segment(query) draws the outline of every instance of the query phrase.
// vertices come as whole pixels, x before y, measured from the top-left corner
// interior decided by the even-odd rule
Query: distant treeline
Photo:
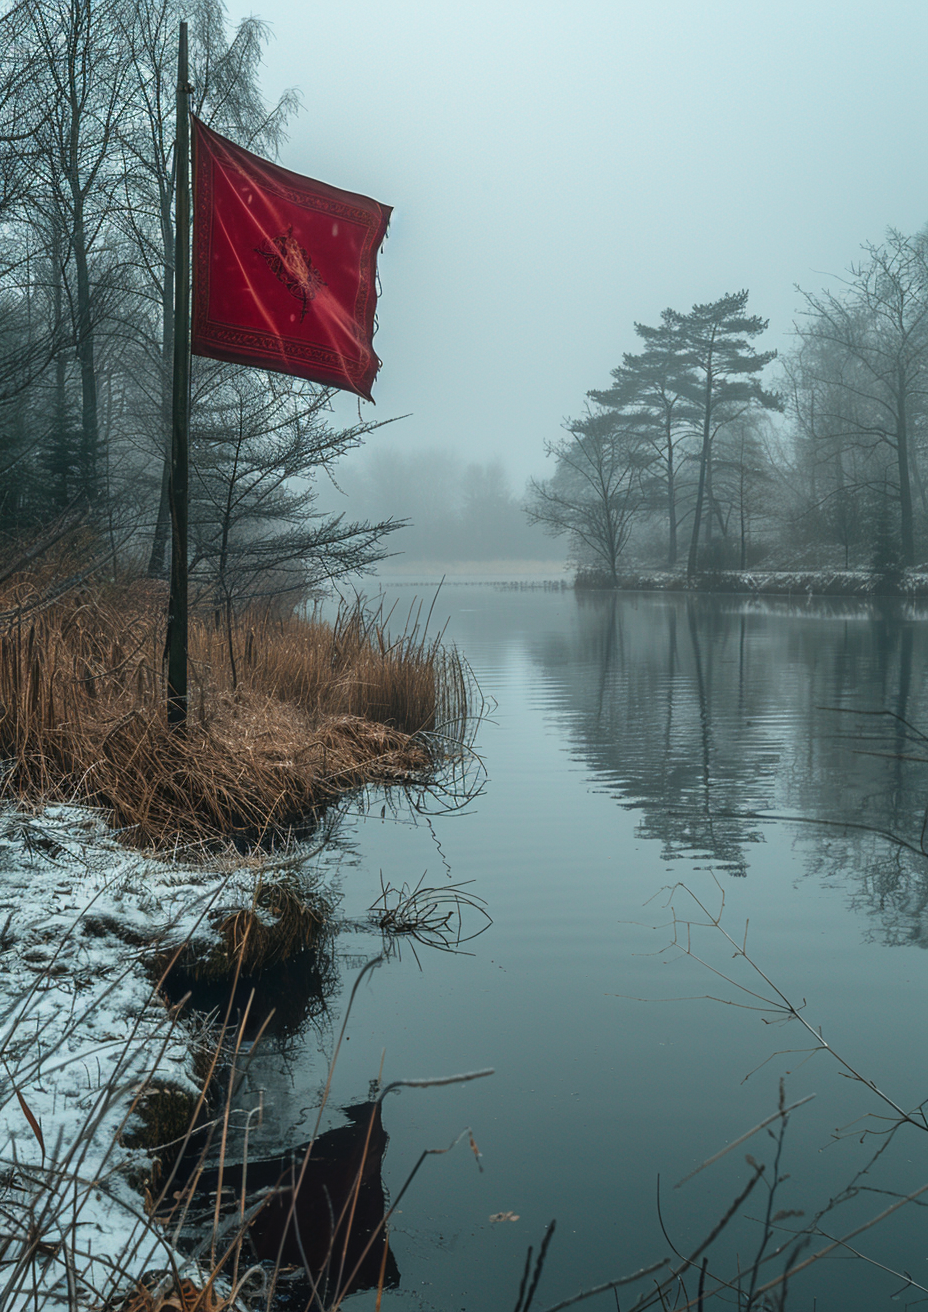
[[[753,348],[768,322],[747,312],[748,291],[729,294],[684,313],[667,308],[658,327],[635,323],[643,350],[624,355],[607,388],[589,391],[583,416],[565,423],[566,435],[546,446],[555,466],[549,479],[532,482],[527,507],[530,519],[570,543],[573,562],[584,575],[614,583],[629,565],[684,567],[688,576],[727,568],[866,568],[893,584],[903,571],[928,560],[928,231],[910,237],[890,230],[882,244],[866,246],[835,292],[803,293],[795,346],[784,358]]]
[[[405,561],[437,563],[530,560],[549,560],[562,554],[540,533],[528,525],[523,510],[523,498],[513,491],[501,461],[474,462],[434,448],[402,453],[379,442],[345,464],[338,472],[338,485],[346,495],[353,516],[379,521],[393,515],[409,523],[389,540],[388,551],[401,553]]]

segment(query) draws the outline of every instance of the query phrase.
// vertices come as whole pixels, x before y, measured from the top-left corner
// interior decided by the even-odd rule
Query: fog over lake
[[[287,167],[376,198],[396,207],[381,266],[383,289],[376,346],[385,363],[375,391],[377,418],[408,415],[387,437],[411,450],[432,446],[480,461],[501,457],[516,486],[544,470],[542,442],[557,434],[562,417],[579,413],[587,389],[605,386],[623,351],[636,350],[633,322],[654,323],[666,305],[681,309],[748,287],[753,312],[770,319],[770,347],[785,348],[799,305],[794,288],[835,287],[866,241],[879,242],[888,226],[914,233],[928,219],[921,133],[928,106],[920,54],[928,43],[928,11],[905,0],[880,6],[791,2],[765,9],[716,0],[696,6],[673,0],[653,4],[473,3],[447,14],[414,0],[381,5],[362,0],[304,11],[276,0],[230,8],[232,20],[254,11],[271,24],[262,85],[271,99],[290,86],[301,89],[306,110],[292,121],[280,158]],[[357,416],[356,405],[346,398],[339,412]]]

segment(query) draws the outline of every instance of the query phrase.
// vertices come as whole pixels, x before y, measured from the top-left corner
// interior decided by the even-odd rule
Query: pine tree
[[[690,578],[696,571],[704,504],[708,498],[710,516],[712,512],[711,480],[712,441],[721,426],[756,408],[775,410],[781,409],[779,398],[762,387],[758,375],[776,356],[776,351],[757,353],[748,340],[760,335],[768,326],[767,320],[745,314],[749,292],[743,290],[722,297],[717,302],[695,305],[687,315],[667,310],[662,318],[676,338],[680,367],[696,380],[691,400],[699,407],[701,435],[697,491],[687,569]]]
[[[655,456],[648,470],[654,497],[665,504],[668,529],[668,564],[673,567],[678,554],[680,446],[691,440],[698,414],[693,399],[696,389],[696,378],[691,368],[681,361],[679,335],[669,321],[672,311],[663,312],[661,325],[655,328],[636,322],[635,331],[646,345],[639,355],[624,354],[622,365],[612,371],[613,384],[608,390],[588,392],[590,400],[622,417],[623,424],[634,428]]]

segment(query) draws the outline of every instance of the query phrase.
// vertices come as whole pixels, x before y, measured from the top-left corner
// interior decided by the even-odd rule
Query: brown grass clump
[[[412,633],[391,641],[382,623],[355,607],[333,624],[250,612],[217,626],[211,614],[190,617],[190,712],[185,735],[168,732],[162,666],[165,631],[163,587],[141,583],[100,591],[81,590],[34,609],[29,600],[47,582],[18,578],[0,592],[0,612],[12,617],[0,630],[0,795],[21,800],[73,802],[103,807],[134,844],[157,846],[223,840],[254,845],[290,827],[304,825],[340,794],[364,784],[407,782],[423,777],[439,763],[443,733],[462,724],[467,711],[467,678],[457,655]]]
[[[193,975],[203,978],[223,978],[231,975],[239,964],[243,975],[248,976],[261,973],[266,967],[287,959],[317,943],[325,929],[326,919],[321,903],[309,904],[292,888],[285,883],[258,884],[253,906],[219,915],[217,927],[220,943],[205,961],[194,964]]]
[[[186,1090],[162,1081],[157,1085],[149,1083],[138,1093],[134,1106],[134,1118],[131,1131],[127,1131],[122,1137],[126,1146],[143,1148],[148,1154],[152,1155],[170,1145],[181,1142],[196,1111],[197,1098]]]

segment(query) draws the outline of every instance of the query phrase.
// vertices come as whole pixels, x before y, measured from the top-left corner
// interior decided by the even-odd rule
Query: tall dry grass
[[[17,576],[0,593],[0,612],[12,617],[0,630],[0,796],[25,801],[67,801],[103,807],[134,844],[157,846],[223,840],[256,844],[290,827],[306,825],[340,794],[364,784],[410,782],[432,771],[468,717],[468,676],[457,654],[422,636],[416,623],[398,638],[389,637],[383,616],[368,615],[359,604],[341,613],[335,623],[249,612],[217,624],[211,613],[191,616],[189,720],[185,735],[168,732],[162,660],[165,636],[165,589],[144,581],[76,591],[40,607],[28,604],[47,587],[47,579]]]

